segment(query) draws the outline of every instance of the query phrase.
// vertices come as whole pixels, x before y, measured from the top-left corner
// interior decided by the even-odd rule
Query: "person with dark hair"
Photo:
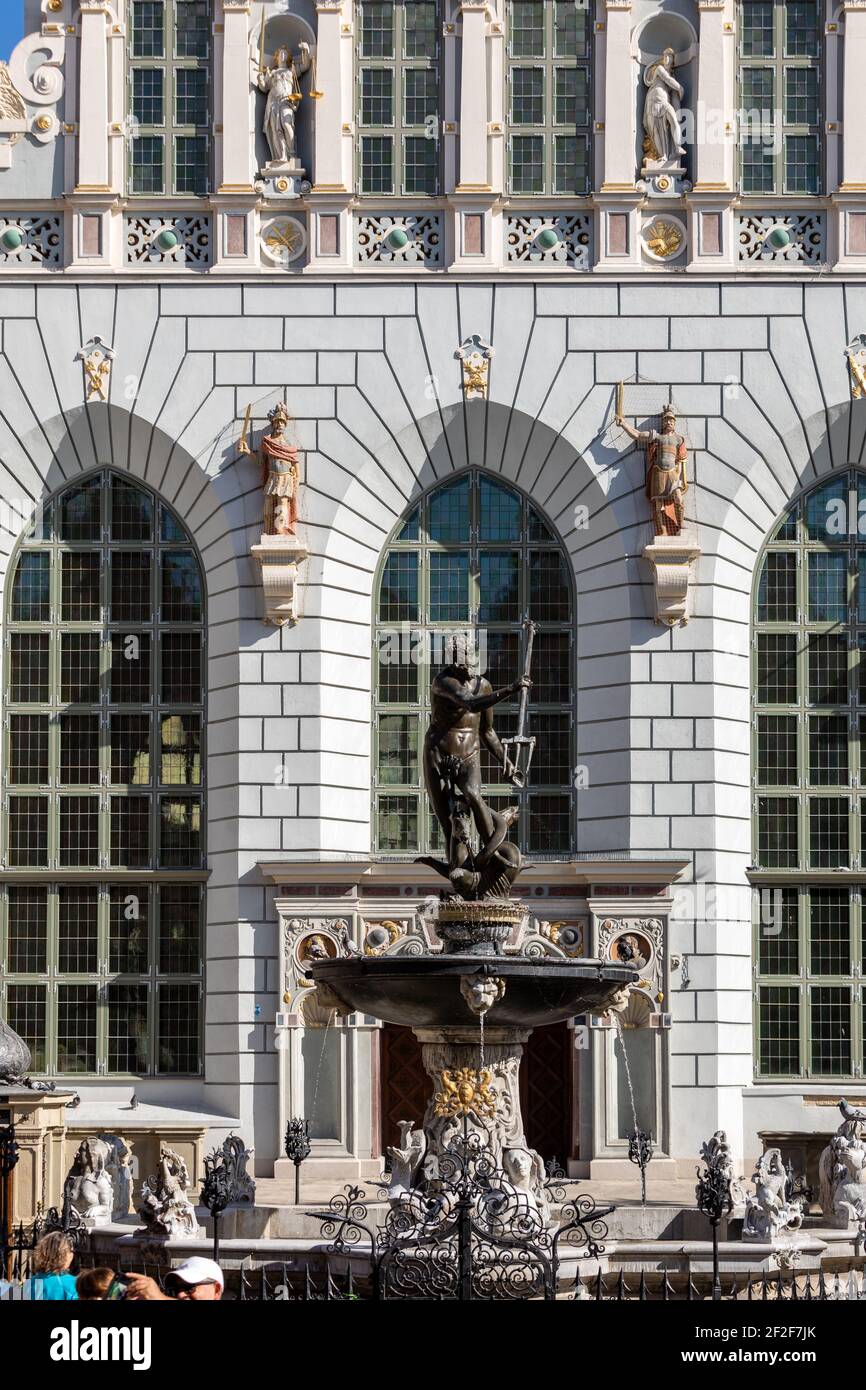
[[[106,1299],[109,1290],[115,1279],[115,1272],[111,1269],[104,1266],[83,1271],[77,1276],[76,1283],[78,1299],[84,1301],[102,1301]]]
[[[68,1237],[63,1232],[53,1232],[41,1237],[34,1250],[33,1273],[25,1284],[24,1297],[36,1300],[68,1301],[78,1299],[75,1278],[69,1271],[74,1258],[74,1248]]]

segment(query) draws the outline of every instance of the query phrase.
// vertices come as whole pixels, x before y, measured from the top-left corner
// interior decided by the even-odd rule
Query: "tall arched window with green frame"
[[[36,1071],[57,1075],[199,1074],[201,1058],[202,928],[204,879],[204,677],[206,669],[203,577],[197,553],[180,519],[146,487],[106,468],[69,487],[46,505],[19,545],[6,584],[2,854],[2,1013],[31,1048]]]
[[[760,1078],[860,1077],[864,1062],[864,1008],[860,985],[864,966],[863,883],[866,876],[866,819],[863,802],[866,779],[866,473],[853,469],[841,472],[804,495],[778,522],[767,541],[758,569],[752,654],[755,929],[757,1073]]]
[[[471,640],[482,670],[496,687],[507,684],[523,671],[525,633],[522,624],[526,615],[537,623],[528,728],[538,739],[528,787],[519,791],[504,780],[500,766],[484,751],[481,770],[493,806],[520,805],[519,844],[531,854],[564,855],[574,848],[574,801],[573,598],[569,560],[553,530],[538,508],[520,491],[474,468],[433,489],[411,508],[386,547],[375,596],[374,690],[374,843],[379,852],[409,854],[442,848],[441,833],[423,794],[421,751],[430,708],[430,682],[437,669],[450,659],[453,641]],[[517,699],[496,706],[493,720],[501,738],[517,731]]]

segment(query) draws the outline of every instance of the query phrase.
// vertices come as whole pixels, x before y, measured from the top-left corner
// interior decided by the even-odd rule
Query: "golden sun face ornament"
[[[677,224],[658,217],[646,228],[644,235],[645,243],[651,254],[660,259],[668,259],[677,254],[683,243],[683,232]]]
[[[472,1114],[481,1117],[493,1118],[497,1110],[496,1096],[492,1089],[492,1071],[488,1069],[479,1071],[471,1068],[462,1068],[454,1070],[444,1070],[440,1077],[441,1090],[434,1096],[434,1114],[441,1117],[454,1117]]]

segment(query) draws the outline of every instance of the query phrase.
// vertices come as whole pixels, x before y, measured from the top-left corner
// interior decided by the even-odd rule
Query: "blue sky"
[[[12,50],[22,36],[23,26],[23,0],[0,0],[0,59],[8,60]]]

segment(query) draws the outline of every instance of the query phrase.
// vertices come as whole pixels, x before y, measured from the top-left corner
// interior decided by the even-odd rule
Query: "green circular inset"
[[[169,252],[177,247],[180,239],[177,233],[172,228],[164,228],[158,234],[156,238],[156,244],[159,249],[164,252]]]
[[[386,241],[390,248],[394,250],[399,250],[405,248],[408,244],[410,239],[408,234],[403,227],[395,227],[387,234]]]
[[[17,250],[22,246],[24,239],[23,234],[16,227],[7,227],[0,235],[0,243],[5,251],[9,252]]]
[[[539,246],[546,250],[551,249],[560,243],[560,237],[557,231],[551,227],[545,227],[538,233],[537,240]]]
[[[768,245],[774,249],[783,249],[790,244],[792,239],[789,231],[783,226],[776,225],[767,234],[765,240]]]

